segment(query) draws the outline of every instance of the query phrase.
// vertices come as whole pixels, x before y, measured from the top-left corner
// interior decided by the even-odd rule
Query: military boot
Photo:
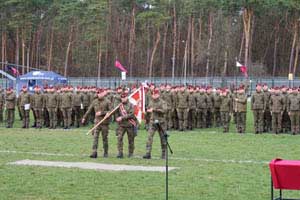
[[[150,153],[146,153],[143,157],[143,159],[151,159],[151,154]]]
[[[117,158],[121,158],[120,159],[124,157],[122,152],[119,152],[117,156]]]
[[[93,158],[97,158],[97,152],[94,152],[88,157]]]

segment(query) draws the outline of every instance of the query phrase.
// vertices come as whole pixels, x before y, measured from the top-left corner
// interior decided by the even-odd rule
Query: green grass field
[[[121,199],[130,200],[159,200],[165,198],[165,174],[156,172],[116,172],[44,167],[13,166],[6,163],[26,159],[56,161],[90,162],[151,166],[164,166],[164,161],[159,159],[160,153],[159,137],[156,135],[154,139],[153,155],[155,158],[151,160],[140,159],[145,152],[145,146],[147,135],[144,130],[140,130],[136,142],[135,158],[131,159],[126,158],[121,160],[116,158],[117,152],[116,138],[113,125],[111,129],[109,138],[110,144],[109,159],[100,158],[93,160],[87,158],[91,150],[92,137],[84,135],[89,128],[73,129],[69,131],[44,129],[40,130],[32,129],[27,130],[21,129],[20,121],[16,120],[15,129],[0,128],[0,200],[12,199],[17,200],[46,200],[50,199],[61,200],[90,199],[117,200]],[[232,124],[230,134],[223,134],[221,129],[212,129],[196,130],[188,132],[170,132],[170,143],[175,153],[170,157],[170,166],[178,167],[180,168],[169,173],[169,188],[170,192],[169,199],[184,200],[213,200],[220,199],[225,200],[270,199],[270,179],[268,163],[271,159],[278,157],[286,159],[300,159],[300,137],[285,134],[279,135],[268,134],[258,135],[253,134],[253,127],[252,116],[249,111],[247,133],[243,135],[236,134]],[[284,193],[290,197],[300,197],[300,192],[288,191]],[[238,161],[253,161],[248,163]],[[125,149],[127,149],[126,140],[125,138]],[[100,138],[100,151],[102,146]]]

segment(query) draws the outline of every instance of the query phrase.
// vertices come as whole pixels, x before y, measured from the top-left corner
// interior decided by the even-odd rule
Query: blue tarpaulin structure
[[[25,85],[28,86],[29,90],[29,91],[33,91],[34,87],[34,86],[38,85],[41,86],[42,90],[45,86],[51,86],[62,85],[67,84],[67,78],[52,71],[32,71],[28,73],[18,77],[16,81],[16,85],[17,91],[21,91],[20,90],[24,84]]]

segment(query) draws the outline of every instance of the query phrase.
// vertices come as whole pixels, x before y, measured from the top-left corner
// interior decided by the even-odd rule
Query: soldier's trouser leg
[[[268,110],[264,112],[264,132],[268,132],[271,131],[272,123],[272,118],[271,114],[269,110]]]
[[[35,110],[36,120],[36,127],[41,128],[42,126],[42,121],[43,113],[42,109],[35,109],[34,112]]]
[[[93,135],[93,144],[92,149],[93,153],[97,153],[98,145],[99,138],[99,134],[101,129],[102,128],[98,127],[94,130]]]
[[[179,130],[183,130],[184,128],[184,109],[177,109],[177,112],[179,124]]]
[[[57,112],[56,108],[49,108],[48,110],[49,114],[50,124],[50,128],[54,128],[55,129],[57,125]]]
[[[20,121],[21,120],[23,120],[23,117],[21,111],[21,106],[17,106],[18,113]]]
[[[8,109],[6,110],[7,112],[7,117],[6,122],[7,120],[7,126],[9,127],[13,127],[14,120],[15,116],[15,109]]]
[[[77,127],[81,126],[80,125],[80,121],[81,119],[80,112],[80,108],[81,107],[77,106],[73,108],[75,112],[75,122],[77,122],[73,124]]]
[[[224,133],[225,132],[228,132],[229,130],[229,113],[227,112],[223,112],[219,113],[221,114],[221,120],[223,128]]]
[[[3,123],[3,109],[1,105],[0,106],[0,123]]]
[[[272,129],[273,133],[277,133],[276,134],[280,131],[278,131],[278,113],[273,113],[272,116]]]
[[[33,128],[34,127],[36,127],[37,122],[36,113],[36,112],[33,108],[31,109],[33,114],[34,120]]]
[[[63,111],[64,125],[65,128],[69,128],[71,124],[71,119],[72,109],[70,108],[63,108],[62,111]]]
[[[153,137],[155,133],[156,129],[157,128],[153,125],[155,124],[150,124],[148,132],[148,139],[146,145],[146,153],[151,155],[153,141]]]
[[[299,131],[299,112],[297,111],[291,111],[290,114],[291,126],[291,130],[293,134],[297,134]]]
[[[119,126],[117,130],[118,130],[118,139],[117,137],[118,141],[118,152],[123,154],[123,138],[126,131],[126,128]]]
[[[169,119],[165,122],[169,125],[167,125],[168,129],[169,130],[173,128],[174,127],[173,124],[172,115],[172,111],[170,108],[167,112],[167,117],[168,115],[167,119]]]
[[[132,156],[134,152],[134,147],[135,149],[134,142],[135,136],[134,131],[134,127],[129,127],[127,128],[128,144],[128,155]]]
[[[236,122],[237,129],[239,133],[243,133],[245,132],[246,120],[246,112],[237,112],[236,114],[237,118],[236,118],[237,120],[237,124]]]
[[[178,115],[176,109],[174,109],[171,111],[172,115],[173,129],[177,130],[179,128],[178,125],[179,127],[178,120]]]
[[[149,128],[150,119],[151,115],[150,113],[146,112],[145,115],[145,129],[148,130]]]
[[[288,132],[290,129],[290,118],[287,111],[284,111],[282,117],[282,123],[281,121],[282,128],[282,132]]]
[[[25,128],[29,128],[29,110],[25,110],[24,107],[25,106],[21,107],[21,111],[23,118],[22,116],[23,120],[23,127]]]
[[[183,114],[183,128],[185,131],[188,127],[188,117],[189,113],[188,109],[184,109]]]
[[[216,127],[220,127],[221,125],[221,118],[220,109],[215,109],[214,113],[214,117],[215,125]]]
[[[109,129],[108,125],[104,125],[100,126],[101,128],[102,138],[103,146],[104,154],[108,154],[108,147],[109,149],[108,138]]]
[[[25,122],[26,122],[25,115],[25,111],[24,106],[21,106],[20,109],[20,114],[22,117],[22,128],[25,128],[26,127]]]
[[[160,156],[164,159],[165,159],[167,148],[166,138],[165,138],[163,130],[158,130],[160,138],[161,144],[162,155]]]
[[[43,118],[43,124],[47,127],[49,127],[50,123],[49,113],[47,109],[45,108],[44,107]]]
[[[211,110],[209,110],[211,109],[207,110],[206,117],[206,128],[210,128],[212,125],[212,118],[213,116]]]

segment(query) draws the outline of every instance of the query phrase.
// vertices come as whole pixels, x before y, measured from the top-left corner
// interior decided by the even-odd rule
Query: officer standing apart
[[[84,115],[82,119],[82,123],[84,124],[88,118],[88,117],[93,110],[95,111],[95,122],[94,120],[95,126],[99,122],[109,113],[110,109],[110,103],[105,97],[107,93],[105,90],[98,90],[97,94],[97,98],[93,100],[87,111]],[[108,141],[109,125],[110,119],[108,118],[100,125],[94,130],[93,134],[94,138],[92,150],[92,155],[91,153],[90,158],[97,158],[97,154],[99,135],[100,131],[101,131],[104,151],[103,157],[108,157]]]
[[[146,146],[146,154],[142,157],[145,159],[151,159],[151,153],[153,141],[153,138],[156,131],[158,131],[160,137],[162,153],[161,158],[165,159],[167,147],[166,141],[164,137],[164,133],[162,129],[160,129],[163,128],[165,124],[164,119],[164,114],[167,109],[166,105],[164,101],[160,99],[160,94],[158,89],[155,89],[152,94],[152,100],[149,105],[147,111],[150,115],[150,119],[148,135],[148,140]],[[161,127],[161,128],[157,125],[158,122]]]
[[[128,101],[127,93],[123,93],[122,95],[121,93],[121,104],[115,116],[118,124],[118,136],[118,153],[117,158],[123,158],[123,138],[125,134],[126,133],[127,133],[128,139],[128,157],[132,157],[133,156],[134,148],[134,142],[135,134],[134,129],[136,128],[137,124],[135,118],[133,105]]]

